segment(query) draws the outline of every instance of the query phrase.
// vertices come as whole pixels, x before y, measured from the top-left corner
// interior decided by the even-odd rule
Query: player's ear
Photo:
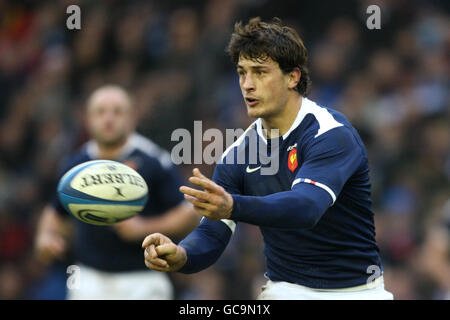
[[[289,72],[289,81],[288,85],[289,89],[294,89],[297,85],[299,82],[301,78],[301,73],[300,68],[296,67]]]

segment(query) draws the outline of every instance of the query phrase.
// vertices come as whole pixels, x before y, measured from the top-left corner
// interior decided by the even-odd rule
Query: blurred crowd
[[[40,265],[33,256],[33,238],[37,220],[44,205],[54,195],[56,169],[64,158],[88,139],[83,123],[83,110],[86,98],[95,88],[108,82],[127,87],[135,100],[140,120],[138,131],[170,151],[174,144],[170,134],[177,128],[193,129],[193,120],[203,120],[203,128],[246,128],[252,120],[247,117],[235,70],[224,50],[235,22],[257,16],[267,19],[277,16],[300,33],[309,51],[312,83],[311,99],[343,112],[360,132],[369,152],[377,237],[383,262],[386,287],[398,299],[450,299],[450,150],[449,65],[450,51],[449,4],[445,1],[394,0],[306,1],[237,0],[123,1],[4,1],[0,1],[0,299],[64,299],[65,269]],[[257,227],[239,224],[230,244],[216,265],[195,275],[172,274],[177,299],[254,299],[264,281],[263,241]],[[75,3],[81,7],[81,30],[68,30],[66,7]],[[376,3],[381,9],[381,30],[368,30],[366,7]],[[194,165],[181,165],[186,178]],[[214,166],[204,165],[200,168],[211,176]]]

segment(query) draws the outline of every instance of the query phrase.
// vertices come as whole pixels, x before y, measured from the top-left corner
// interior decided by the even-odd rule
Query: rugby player
[[[372,207],[368,159],[365,147],[356,130],[340,112],[320,105],[307,98],[310,81],[307,67],[308,55],[302,40],[295,30],[282,24],[278,18],[269,23],[253,17],[246,26],[237,22],[227,50],[238,72],[240,86],[249,116],[257,119],[223,154],[220,162],[216,165],[212,180],[204,176],[198,169],[194,169],[190,182],[202,190],[184,186],[179,189],[203,217],[200,225],[177,246],[165,235],[158,233],[147,236],[143,244],[146,265],[153,270],[192,273],[205,269],[217,261],[227,245],[237,223],[242,222],[259,226],[265,242],[266,276],[268,280],[258,299],[393,299],[393,295],[384,289],[383,269],[375,237],[374,214]],[[278,145],[277,150],[271,150],[271,157],[278,157],[279,169],[273,174],[262,174],[266,165],[259,156],[256,164],[250,163],[248,155],[254,149],[252,135],[257,137],[256,149],[259,155],[262,145]],[[237,161],[241,155],[247,156],[243,164]]]
[[[70,245],[67,222],[73,225],[73,253],[76,265],[80,267],[80,287],[72,290],[68,290],[68,299],[174,299],[173,287],[168,276],[157,272],[151,272],[143,265],[140,244],[147,234],[154,232],[162,232],[180,239],[184,237],[198,225],[199,218],[193,209],[191,204],[184,200],[178,189],[182,184],[181,175],[171,161],[170,154],[145,137],[135,133],[136,120],[133,103],[129,95],[123,88],[113,85],[107,85],[94,90],[87,102],[87,125],[92,139],[82,146],[78,152],[63,163],[60,176],[77,164],[96,159],[108,159],[122,162],[137,170],[150,187],[149,198],[145,209],[137,216],[112,226],[95,226],[73,219],[64,209],[55,195],[54,201],[45,207],[39,222],[36,239],[36,252],[42,261],[49,263],[64,256]]]

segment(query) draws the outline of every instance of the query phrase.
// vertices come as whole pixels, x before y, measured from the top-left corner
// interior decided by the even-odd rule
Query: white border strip
[[[223,219],[219,220],[221,221],[227,225],[231,230],[232,233],[234,233],[236,227],[236,223],[232,220],[228,219]]]
[[[244,142],[245,138],[246,135],[248,131],[254,128],[255,124],[256,121],[252,123],[243,133],[242,135],[238,137],[236,141],[229,146],[223,153],[221,156],[221,161],[223,161],[229,152],[235,147],[237,147]]]
[[[236,224],[233,220],[227,219],[221,219],[220,221],[222,222],[229,227],[232,233],[233,234],[235,230],[236,226]],[[200,221],[200,223],[204,220],[202,219],[206,219],[207,218],[203,216]]]
[[[333,201],[332,205],[333,204],[334,204],[336,200],[336,196],[332,189],[325,185],[321,183],[314,181],[310,179],[302,178],[298,178],[293,181],[291,188],[298,183],[308,183],[319,187],[323,189],[329,193]]]

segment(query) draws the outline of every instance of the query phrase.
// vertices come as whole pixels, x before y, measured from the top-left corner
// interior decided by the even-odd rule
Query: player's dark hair
[[[298,67],[301,72],[301,78],[295,89],[303,96],[307,96],[310,86],[310,79],[307,66],[308,58],[307,50],[297,32],[291,27],[283,26],[280,19],[275,18],[270,22],[264,22],[258,17],[249,20],[248,24],[245,25],[241,22],[237,22],[234,27],[234,31],[232,35],[226,51],[229,55],[233,63],[237,66],[240,56],[249,59],[260,62],[268,57],[278,63],[281,70],[285,73],[291,72],[294,68]]]

